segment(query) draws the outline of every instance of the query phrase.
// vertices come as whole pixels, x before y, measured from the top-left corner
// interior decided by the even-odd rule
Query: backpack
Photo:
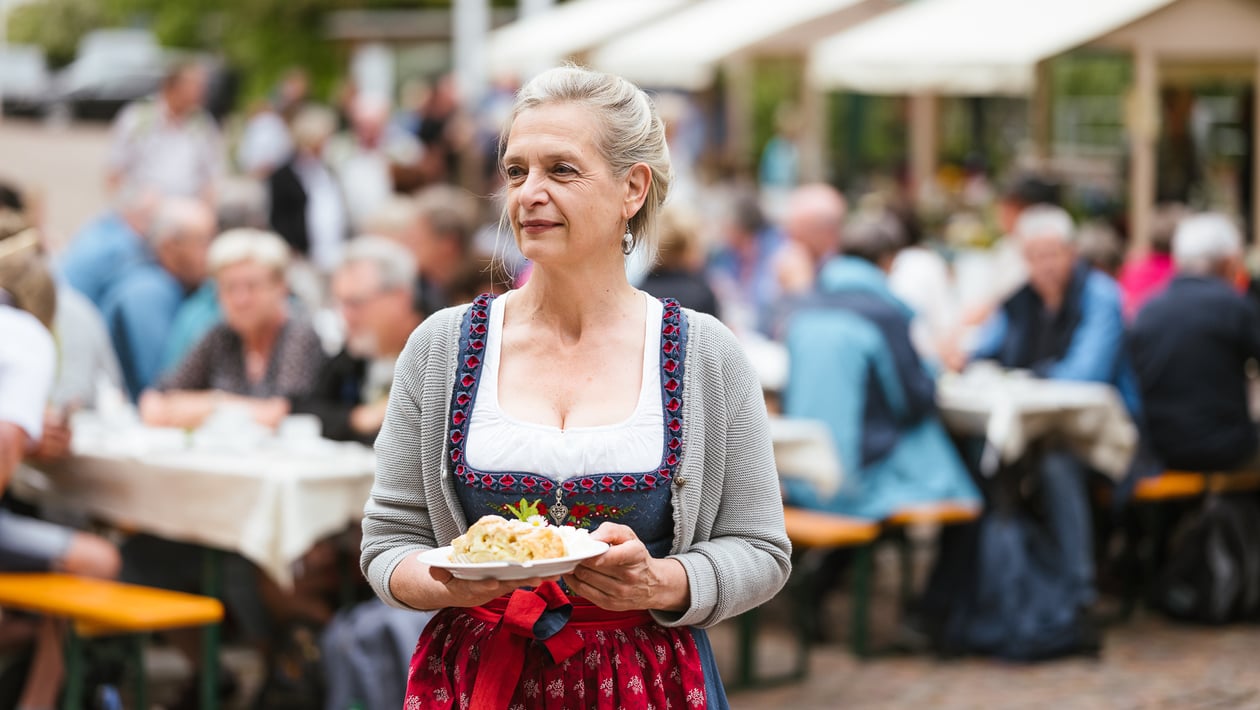
[[[1170,554],[1153,587],[1153,605],[1174,618],[1208,624],[1218,624],[1260,617],[1260,506],[1252,498],[1209,495],[1199,510],[1184,521],[1174,533],[1170,547]]]
[[[1095,625],[1078,605],[1079,590],[1064,571],[1059,545],[1049,529],[1037,515],[1037,499],[1028,500],[1022,490],[1041,462],[1040,451],[1031,451],[987,482],[990,505],[978,523],[946,530],[940,540],[940,553],[923,599],[923,614],[937,653],[948,656],[976,654],[1023,662],[1044,660],[1076,654],[1094,654],[1100,649],[1100,636]]]

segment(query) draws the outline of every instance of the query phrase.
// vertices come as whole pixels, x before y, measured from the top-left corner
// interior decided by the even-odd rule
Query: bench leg
[[[794,667],[786,673],[765,678],[757,672],[756,646],[760,628],[760,607],[751,609],[737,617],[737,665],[734,683],[728,685],[728,690],[769,686],[801,680],[807,675],[814,615],[809,610],[808,578],[801,581],[789,580],[789,598],[792,605],[792,622],[797,639],[797,655]]]
[[[738,617],[738,638],[736,684],[742,688],[752,687],[756,683],[755,658],[755,642],[759,625],[759,608],[754,608],[747,611]]]
[[[808,675],[809,658],[814,640],[813,636],[818,619],[814,612],[812,593],[814,587],[812,575],[807,574],[796,581],[788,580],[790,586],[790,599],[793,605],[792,620],[797,638],[797,662],[791,677],[797,680],[803,679]]]
[[[897,541],[900,564],[900,611],[904,612],[911,604],[914,586],[914,555],[913,544],[906,530],[902,529],[899,533]]]
[[[145,666],[145,648],[147,639],[145,634],[132,634],[129,640],[134,676],[134,691],[133,705],[139,710],[145,710],[149,707],[147,699],[147,676]]]
[[[865,545],[856,549],[856,556],[854,566],[854,589],[852,631],[852,651],[860,658],[869,657],[869,646],[868,629],[870,596],[873,572],[873,545]]]
[[[73,622],[66,621],[65,648],[66,661],[65,668],[65,682],[62,697],[62,710],[82,710],[84,703],[84,697],[85,674],[83,641],[74,630]]]
[[[202,647],[202,668],[200,694],[200,707],[204,710],[218,710],[219,704],[218,691],[220,639],[220,624],[210,624],[203,628]],[[203,594],[218,599],[222,599],[222,583],[223,565],[222,554],[219,550],[207,547],[203,553]]]

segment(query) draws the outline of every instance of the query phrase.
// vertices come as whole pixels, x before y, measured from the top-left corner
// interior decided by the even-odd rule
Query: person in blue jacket
[[[841,255],[827,261],[820,273],[815,293],[795,307],[786,332],[791,369],[784,400],[787,416],[820,419],[831,428],[843,471],[843,484],[835,495],[821,495],[814,487],[785,478],[788,502],[805,507],[878,520],[905,506],[948,500],[979,503],[979,494],[967,470],[939,420],[935,402],[935,383],[910,342],[909,327],[913,312],[892,294],[885,275],[904,240],[899,223],[888,214],[861,218],[846,229]]]

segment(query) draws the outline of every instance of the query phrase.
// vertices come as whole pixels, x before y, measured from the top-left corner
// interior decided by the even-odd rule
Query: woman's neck
[[[622,268],[610,273],[593,274],[586,270],[558,274],[536,265],[528,281],[512,298],[512,320],[519,323],[528,321],[554,331],[565,342],[577,342],[586,331],[604,329],[641,309],[642,294],[629,283]]]
[[[272,351],[284,323],[287,318],[287,314],[281,314],[280,316],[262,324],[251,332],[241,333],[241,338],[243,349],[248,352],[266,356]]]

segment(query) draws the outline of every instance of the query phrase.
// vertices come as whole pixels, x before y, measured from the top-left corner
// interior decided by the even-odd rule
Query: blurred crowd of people
[[[505,84],[474,110],[462,105],[450,76],[406,90],[401,108],[380,96],[349,95],[335,107],[315,102],[301,70],[286,75],[271,100],[254,107],[231,142],[203,107],[206,76],[195,63],[174,67],[157,97],[128,107],[114,122],[106,169],[112,204],[54,254],[39,236],[39,212],[23,202],[20,182],[4,187],[0,229],[0,480],[5,485],[23,457],[65,457],[70,445],[69,414],[109,396],[130,399],[145,424],[193,429],[224,410],[271,429],[294,412],[317,415],[325,437],[371,443],[381,424],[396,357],[427,314],[527,280],[529,271],[498,218],[497,122],[513,88]],[[1260,356],[1260,311],[1247,294],[1242,238],[1228,218],[1164,208],[1145,249],[1129,256],[1113,230],[1074,222],[1049,179],[1022,175],[1000,193],[994,211],[1003,238],[985,254],[982,270],[963,272],[962,254],[950,254],[898,195],[874,194],[851,202],[829,184],[794,185],[769,210],[756,189],[726,189],[715,204],[670,200],[655,261],[627,264],[643,291],[719,317],[748,343],[775,408],[829,423],[852,485],[835,497],[790,486],[789,502],[877,519],[907,502],[980,499],[971,461],[952,444],[935,408],[935,377],[983,358],[1045,378],[1114,384],[1143,435],[1144,447],[1167,467],[1219,470],[1247,464],[1260,446],[1249,414],[1245,362]],[[4,511],[0,524],[5,568],[57,568],[108,577],[118,575],[122,558],[110,542]],[[1079,606],[1093,603],[1096,585],[1085,464],[1065,453],[1042,466],[1049,518],[1063,549]],[[126,574],[164,585],[162,570],[182,553],[149,546],[128,555]],[[241,593],[271,602],[265,614],[320,607],[298,604],[250,576]],[[46,685],[29,698],[32,707],[49,707]]]

